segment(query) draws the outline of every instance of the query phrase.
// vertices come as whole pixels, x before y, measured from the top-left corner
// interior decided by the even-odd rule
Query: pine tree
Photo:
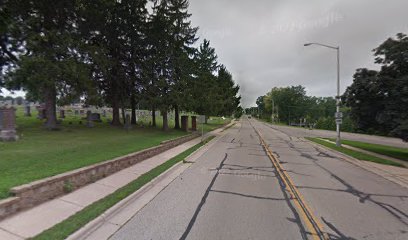
[[[65,96],[80,95],[83,90],[82,85],[86,80],[87,74],[87,68],[81,59],[82,57],[78,52],[78,31],[76,1],[72,0],[50,1],[43,0],[33,1],[16,0],[7,2],[6,8],[13,13],[14,18],[19,20],[14,23],[15,30],[8,33],[12,34],[18,32],[18,34],[11,37],[23,39],[24,43],[25,54],[20,56],[17,63],[17,66],[7,73],[6,82],[9,88],[14,89],[22,89],[28,92],[37,99],[45,102],[46,112],[46,128],[51,129],[57,128],[56,109],[57,97]]]
[[[172,85],[171,93],[175,112],[175,128],[180,129],[179,120],[179,112],[180,108],[186,108],[186,103],[190,100],[184,96],[186,96],[187,83],[189,80],[193,70],[190,67],[195,50],[192,46],[198,39],[196,36],[198,29],[197,27],[192,27],[190,19],[191,15],[188,11],[189,4],[188,0],[170,0],[169,9],[169,18],[171,22],[170,29],[170,37],[171,53],[170,57]]]
[[[216,93],[218,92],[217,88],[218,88],[215,74],[219,67],[217,60],[218,58],[215,52],[215,48],[210,47],[210,43],[208,40],[204,39],[203,43],[200,46],[195,56],[196,68],[195,78],[190,84],[189,90],[192,96],[191,101],[192,106],[191,108],[194,112],[208,116],[216,114]],[[207,123],[207,117],[206,120]]]
[[[218,72],[217,81],[218,87],[218,97],[217,101],[219,104],[219,110],[217,115],[231,116],[238,109],[240,102],[241,97],[237,95],[239,91],[239,86],[234,83],[231,73],[227,70],[225,66],[221,65]]]
[[[80,24],[83,38],[86,40],[89,59],[93,66],[93,79],[98,85],[100,89],[100,93],[104,95],[106,102],[112,106],[113,114],[112,125],[117,126],[121,124],[120,119],[120,107],[124,108],[129,96],[137,89],[136,79],[140,76],[141,49],[143,48],[143,26],[145,22],[147,12],[145,0],[102,1],[96,0],[90,0],[83,3],[83,10],[81,16],[82,20]]]

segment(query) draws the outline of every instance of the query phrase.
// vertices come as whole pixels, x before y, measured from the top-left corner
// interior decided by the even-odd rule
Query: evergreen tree
[[[193,111],[206,116],[215,115],[217,114],[216,108],[217,84],[217,79],[215,74],[219,67],[217,60],[218,58],[215,52],[215,48],[210,47],[210,43],[208,40],[204,39],[203,43],[200,46],[195,56],[196,68],[195,79],[191,81],[189,89],[190,89],[192,97],[192,103],[191,101]]]
[[[195,50],[192,46],[198,39],[196,35],[198,28],[192,26],[190,19],[191,15],[188,11],[189,4],[188,0],[169,0],[169,9],[168,13],[171,24],[169,30],[171,51],[170,56],[171,78],[172,82],[171,95],[175,112],[175,128],[179,130],[179,113],[180,107],[185,109],[186,107],[185,102],[190,101],[186,98],[187,80],[188,82],[192,73],[190,67]]]
[[[8,0],[4,0],[0,7],[0,71],[0,87],[4,86],[3,72],[5,72],[7,68],[15,66],[18,60],[18,56],[17,55],[23,53],[21,48],[23,45],[22,37],[20,35],[20,31],[18,27],[19,20],[15,11],[21,11],[17,6],[12,6],[18,2]]]
[[[107,102],[112,106],[113,114],[112,125],[121,125],[119,107],[124,108],[129,95],[136,89],[136,80],[140,74],[140,55],[143,43],[143,27],[147,13],[145,0],[100,1],[96,0],[84,1],[83,4],[80,27],[82,31],[82,35],[87,45],[87,54],[93,67],[93,79],[98,85],[100,90],[100,94],[103,94]]]
[[[37,99],[45,102],[46,112],[46,126],[49,130],[57,128],[56,113],[57,98],[65,97],[75,95],[80,95],[83,90],[81,87],[87,78],[87,68],[83,62],[82,57],[78,52],[78,31],[76,1],[72,0],[50,1],[43,0],[33,1],[16,0],[8,2],[6,7],[18,21],[14,23],[15,30],[8,34],[19,33],[9,38],[20,38],[24,43],[25,54],[20,56],[17,66],[7,73],[6,81],[10,89],[22,89],[28,92]]]
[[[241,97],[237,95],[239,91],[239,86],[234,83],[231,73],[227,70],[225,66],[221,65],[218,72],[217,81],[219,96],[217,103],[219,103],[218,111],[218,115],[231,116],[237,111],[241,111],[237,108],[239,107]]]
[[[153,127],[156,125],[155,118],[155,111],[160,110],[163,117],[163,130],[168,131],[168,122],[167,113],[171,105],[170,92],[171,79],[170,56],[171,50],[169,30],[170,28],[170,21],[168,12],[169,10],[169,1],[163,0],[165,1],[154,1],[153,12],[149,20],[149,26],[147,34],[148,38],[148,53],[146,61],[145,86],[145,90],[146,96],[149,100],[152,110]]]

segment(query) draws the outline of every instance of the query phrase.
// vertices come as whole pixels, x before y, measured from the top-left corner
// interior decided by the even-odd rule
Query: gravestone
[[[65,111],[66,110],[62,109],[59,111],[60,115],[59,117],[63,119],[65,119]]]
[[[125,120],[125,124],[124,127],[127,131],[128,130],[132,129],[131,122],[131,118],[129,114],[126,114]]]
[[[192,127],[192,131],[197,131],[197,117],[196,116],[192,116],[191,119]]]
[[[96,122],[102,122],[101,117],[102,116],[98,113],[91,113],[91,121]]]
[[[14,141],[18,140],[18,137],[16,133],[16,118],[15,113],[16,109],[12,107],[11,108],[3,107],[4,108],[0,108],[0,112],[1,118],[0,116],[1,125],[0,140],[5,141]]]
[[[37,116],[38,119],[42,120],[46,118],[46,109],[42,106],[37,106],[38,115]]]
[[[188,130],[188,116],[181,116],[181,128],[182,130],[187,132]]]
[[[31,108],[30,104],[26,104],[24,110],[25,108],[25,114],[24,115],[28,117],[31,117]]]
[[[93,128],[94,127],[94,123],[92,121],[92,113],[91,111],[87,111],[87,115],[86,120],[87,118],[87,122],[86,126],[90,128]]]

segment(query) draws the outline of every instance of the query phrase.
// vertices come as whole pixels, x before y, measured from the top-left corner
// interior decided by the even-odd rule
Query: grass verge
[[[306,137],[306,139],[311,141],[329,148],[334,150],[345,154],[357,159],[365,161],[369,161],[382,164],[396,166],[400,167],[404,167],[402,164],[391,161],[360,152],[352,150],[342,147],[338,147],[334,144],[327,142],[327,141],[316,138],[314,138]]]
[[[94,203],[72,216],[62,222],[47,230],[33,238],[33,240],[47,240],[51,239],[55,240],[64,239],[78,230],[110,208],[133,193],[176,164],[182,161],[192,153],[210,141],[214,137],[210,137],[204,141],[194,146],[148,172],[142,175],[132,182],[104,198]]]
[[[164,132],[157,128],[141,127],[135,127],[130,130],[126,130],[121,127],[113,127],[108,124],[108,118],[102,117],[103,123],[95,123],[94,128],[87,128],[83,119],[79,116],[68,114],[61,124],[59,131],[48,131],[43,128],[43,122],[34,116],[28,117],[24,116],[23,107],[18,107],[17,112],[17,131],[21,139],[16,142],[0,142],[0,200],[11,196],[10,189],[17,186],[95,164],[128,154],[159,145],[163,141],[172,139],[188,134],[185,132],[174,130]],[[213,117],[204,128],[205,133],[225,124],[230,119],[225,119]],[[144,121],[150,121],[147,117]]]
[[[400,148],[389,146],[368,143],[356,141],[346,140],[342,140],[342,144],[343,143],[350,146],[362,149],[368,151],[391,157],[402,160],[407,161],[408,161],[408,149]],[[335,141],[335,139],[328,139],[331,141]]]

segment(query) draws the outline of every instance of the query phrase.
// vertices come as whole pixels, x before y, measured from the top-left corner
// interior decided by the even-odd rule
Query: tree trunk
[[[55,86],[53,86],[45,89],[44,94],[45,92],[45,101],[46,117],[46,121],[45,125],[46,129],[50,130],[54,130],[57,129],[57,125],[56,108],[56,91]]]
[[[119,100],[117,95],[114,91],[112,98],[112,105],[113,115],[111,124],[114,126],[119,126],[121,125],[120,120]]]
[[[136,102],[134,94],[132,92],[131,97],[131,123],[132,125],[136,125],[137,124],[136,113]]]
[[[152,126],[155,127],[156,127],[156,117],[155,112],[156,110],[154,105],[152,108]]]
[[[167,131],[169,130],[168,121],[168,115],[167,110],[163,110],[165,111],[162,111],[163,121],[163,131]]]
[[[179,109],[177,104],[175,107],[175,127],[173,128],[177,129],[180,129],[179,112]]]

